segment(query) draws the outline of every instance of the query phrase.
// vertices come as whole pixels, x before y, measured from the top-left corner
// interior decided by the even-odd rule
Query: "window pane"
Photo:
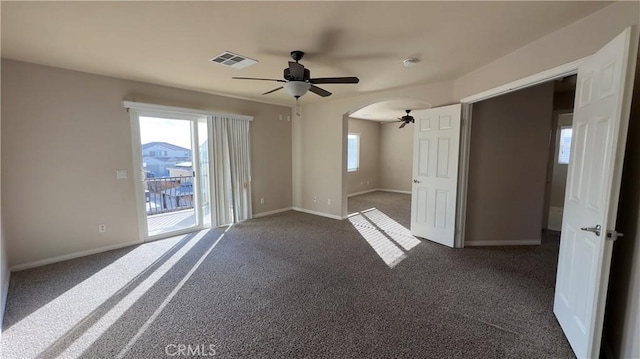
[[[349,134],[347,143],[348,147],[347,152],[347,171],[356,171],[359,166],[359,134]]]
[[[560,138],[558,164],[568,164],[570,159],[570,153],[572,134],[572,128],[566,127],[561,129]]]

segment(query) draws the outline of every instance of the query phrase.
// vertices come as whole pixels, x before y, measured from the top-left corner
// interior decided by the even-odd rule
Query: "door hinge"
[[[623,237],[625,235],[622,233],[620,233],[614,230],[607,230],[607,236],[606,234],[607,239],[614,241],[618,239],[619,237]]]

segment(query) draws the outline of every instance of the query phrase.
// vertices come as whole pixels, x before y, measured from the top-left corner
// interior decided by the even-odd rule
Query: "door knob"
[[[413,183],[421,183],[419,180],[415,179],[414,178]]]
[[[601,232],[601,225],[597,225],[594,227],[582,227],[581,230],[584,231],[592,232],[596,234],[596,236],[600,236]]]

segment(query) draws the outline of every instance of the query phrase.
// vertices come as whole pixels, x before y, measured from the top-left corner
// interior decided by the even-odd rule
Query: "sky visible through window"
[[[140,127],[141,143],[144,144],[151,142],[165,142],[179,146],[184,148],[191,149],[190,121],[182,120],[173,120],[161,118],[145,117],[140,116]]]
[[[359,166],[359,134],[348,134],[348,138],[347,163],[347,171],[354,171],[358,170]]]

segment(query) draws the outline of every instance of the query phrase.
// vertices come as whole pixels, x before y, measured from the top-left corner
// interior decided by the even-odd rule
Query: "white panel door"
[[[632,75],[635,64],[630,56],[631,32],[629,28],[579,66],[575,101],[573,135],[565,201],[554,305],[554,312],[578,358],[598,358],[599,354],[606,296],[613,241],[607,239],[607,229],[615,230],[615,224],[629,112],[630,98],[624,91],[629,81],[633,81]]]
[[[412,234],[450,247],[454,247],[456,201],[458,177],[461,105],[457,104],[432,109],[415,111],[411,114],[415,117],[414,134],[413,173],[411,223],[411,230]]]

